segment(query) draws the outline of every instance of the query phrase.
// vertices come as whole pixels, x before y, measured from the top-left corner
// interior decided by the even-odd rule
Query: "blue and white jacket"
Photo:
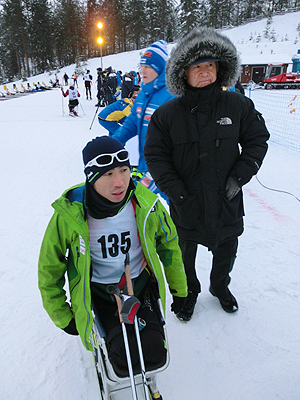
[[[128,140],[137,135],[139,136],[139,157],[138,172],[147,172],[147,168],[144,156],[144,147],[146,139],[146,132],[153,113],[160,105],[174,98],[169,92],[165,83],[165,68],[162,73],[154,80],[150,83],[141,85],[142,89],[135,100],[130,114],[126,119],[122,127],[117,130],[113,136],[113,138],[117,139],[124,145]]]

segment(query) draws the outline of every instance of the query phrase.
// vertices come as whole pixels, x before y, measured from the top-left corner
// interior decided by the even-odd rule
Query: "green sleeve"
[[[70,305],[67,301],[66,293],[64,289],[65,281],[65,274],[67,268],[65,258],[67,250],[69,246],[67,238],[71,238],[68,225],[59,217],[59,215],[55,212],[49,223],[44,236],[40,252],[38,267],[38,283],[42,298],[43,306],[56,326],[60,328],[65,328],[72,319],[73,315]]]

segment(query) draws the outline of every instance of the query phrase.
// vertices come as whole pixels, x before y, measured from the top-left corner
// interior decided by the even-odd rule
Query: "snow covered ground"
[[[246,215],[245,220],[245,232],[241,238],[237,259],[232,275],[231,291],[236,295],[240,307],[237,313],[230,315],[222,310],[217,300],[208,293],[211,256],[206,249],[199,247],[197,259],[197,271],[203,286],[192,320],[183,324],[168,310],[172,298],[168,297],[167,327],[171,356],[170,367],[158,376],[159,388],[165,400],[197,399],[214,400],[298,400],[300,396],[300,337],[300,271],[300,178],[300,153],[270,142],[268,152],[258,177],[262,184],[278,191],[269,190],[262,186],[255,177],[244,189]],[[5,100],[0,103],[1,191],[1,246],[0,291],[2,300],[0,310],[0,400],[95,400],[99,398],[98,385],[93,363],[93,356],[83,348],[79,338],[69,336],[55,327],[43,308],[37,284],[37,261],[44,232],[52,213],[51,203],[67,188],[84,180],[81,152],[87,141],[106,132],[96,121],[89,130],[96,109],[94,101],[82,100],[81,118],[72,118],[67,115],[67,99],[63,100],[59,89],[21,96],[12,100]],[[124,70],[137,69],[134,57],[124,55],[114,56],[114,67]],[[135,139],[128,143],[132,164],[137,162],[137,143]],[[97,69],[99,59],[88,62]],[[80,80],[79,90],[83,96],[83,85]]]

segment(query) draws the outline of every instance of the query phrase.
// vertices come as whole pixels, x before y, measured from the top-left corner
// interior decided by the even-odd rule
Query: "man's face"
[[[126,194],[129,185],[130,179],[130,169],[127,165],[123,167],[117,167],[112,169],[108,171],[104,174],[98,179],[96,181],[93,186],[96,192],[108,200],[114,203],[121,202],[124,198]]]
[[[151,82],[158,77],[158,73],[151,67],[147,65],[143,64],[141,66],[141,70],[140,72],[142,76],[144,84],[147,84]]]
[[[139,92],[139,89],[138,91],[134,91],[131,97],[134,101],[135,100]]]
[[[187,68],[187,81],[190,86],[197,88],[201,88],[211,84],[215,82],[217,78],[217,67],[216,62],[212,61],[210,62],[205,62],[194,65],[191,66]]]

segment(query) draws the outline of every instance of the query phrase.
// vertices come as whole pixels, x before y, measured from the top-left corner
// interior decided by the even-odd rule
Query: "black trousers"
[[[151,371],[164,365],[166,361],[166,351],[164,333],[153,294],[151,292],[149,285],[147,285],[138,297],[141,303],[141,305],[137,313],[137,317],[142,324],[139,323],[140,327],[140,335],[145,366],[147,371]],[[92,284],[92,297],[99,317],[107,335],[106,342],[110,361],[116,373],[120,376],[128,376],[128,371],[126,354],[122,330],[118,314],[116,303],[104,301],[93,289]],[[140,372],[140,364],[135,332],[134,325],[126,325],[127,334],[129,343],[130,353],[133,369],[135,373]]]
[[[89,95],[91,99],[91,86],[90,81],[85,81],[85,85],[86,95],[87,99]]]
[[[222,295],[226,294],[231,279],[229,274],[232,271],[236,256],[238,245],[238,238],[231,238],[221,243],[216,249],[212,250],[213,258],[212,263],[212,267],[210,275],[210,284],[214,291],[218,295]],[[195,266],[195,260],[197,251],[198,243],[179,239],[179,243],[182,253],[183,261],[187,278],[188,290],[199,293],[201,292],[201,285],[197,277]]]
[[[69,111],[72,112],[75,107],[79,104],[78,99],[73,99],[75,100],[70,100],[69,103]]]

